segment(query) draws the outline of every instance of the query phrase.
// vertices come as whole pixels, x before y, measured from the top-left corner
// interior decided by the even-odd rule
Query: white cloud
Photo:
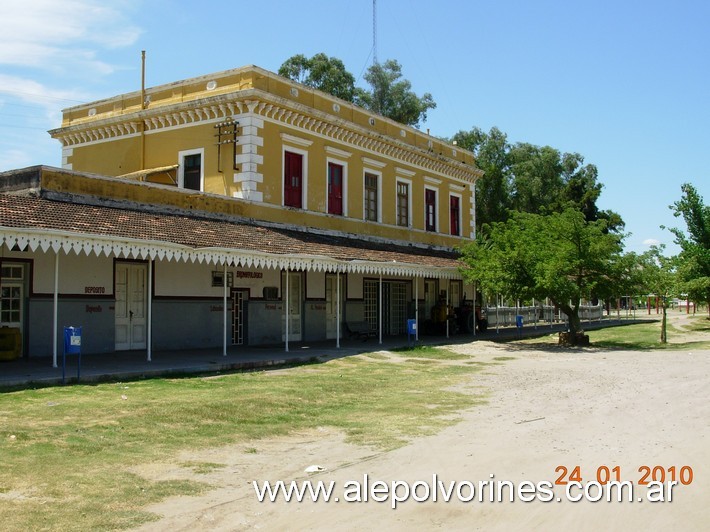
[[[651,238],[644,240],[643,243],[646,246],[657,246],[661,244],[661,243],[659,240]]]
[[[58,106],[67,107],[80,103],[89,99],[88,95],[75,91],[63,89],[53,89],[34,80],[19,76],[15,76],[0,74],[0,94],[6,94],[27,103],[31,103],[45,108],[49,110],[56,109]]]
[[[110,73],[114,70],[112,66],[96,58],[96,49],[111,49],[133,45],[141,34],[141,29],[132,23],[124,13],[130,12],[135,2],[108,0],[29,0],[22,2],[7,2],[3,9],[3,30],[0,34],[0,64],[22,67],[31,67],[50,70],[68,70],[87,69],[102,74]]]

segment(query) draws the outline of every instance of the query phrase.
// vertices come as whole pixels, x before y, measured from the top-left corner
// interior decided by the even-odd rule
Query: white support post
[[[289,270],[287,267],[286,272],[285,292],[286,290],[285,299],[285,352],[289,352],[289,318],[290,320],[289,311]]]
[[[338,269],[336,272],[336,348],[340,350],[340,326],[341,322],[340,311],[340,272]]]
[[[447,285],[445,305],[446,305],[445,309],[446,329],[446,338],[448,339],[450,335],[449,326],[449,295],[451,283],[450,279],[447,279]]]
[[[477,314],[476,310],[477,306],[477,284],[474,280],[473,287],[473,309],[472,313],[473,327],[473,336],[476,337],[477,319]],[[482,307],[482,301],[481,304]]]
[[[57,360],[58,350],[58,292],[59,270],[59,254],[60,250],[57,250],[55,256],[54,286],[53,303],[53,343],[52,341],[53,349],[53,367],[58,368]]]
[[[499,314],[498,313],[498,301],[500,298],[500,294],[496,294],[496,333],[497,335],[500,331],[498,329],[498,322],[500,321],[498,318]]]
[[[418,278],[414,277],[415,287],[415,340],[418,341],[419,339],[419,313],[418,290]]]
[[[152,304],[153,282],[153,259],[149,257],[148,268],[148,272],[147,317],[147,361],[152,362]]]
[[[224,263],[223,280],[223,356],[227,356],[228,317],[227,306],[228,285],[227,278],[227,263],[226,259]]]
[[[379,344],[382,345],[382,332],[383,326],[382,321],[383,311],[382,313],[383,300],[382,302],[383,290],[382,276],[380,273],[379,280],[379,299],[378,312],[379,320],[378,318],[379,330]]]

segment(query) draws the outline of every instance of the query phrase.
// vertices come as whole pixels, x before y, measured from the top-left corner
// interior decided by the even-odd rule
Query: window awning
[[[130,180],[141,181],[146,181],[148,177],[153,175],[164,174],[170,177],[171,181],[176,182],[171,173],[177,169],[179,165],[175,164],[169,166],[157,167],[149,169],[140,170],[117,176],[117,177]]]

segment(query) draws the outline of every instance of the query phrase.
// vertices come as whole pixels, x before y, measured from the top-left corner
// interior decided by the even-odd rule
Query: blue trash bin
[[[516,325],[518,329],[522,329],[523,325],[523,316],[521,315],[516,315]]]

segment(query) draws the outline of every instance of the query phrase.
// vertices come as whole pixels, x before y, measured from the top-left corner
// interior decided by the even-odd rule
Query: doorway
[[[147,345],[147,323],[146,314],[147,292],[147,265],[143,263],[132,263],[116,262],[115,269],[115,351],[145,349]]]
[[[288,307],[287,311],[288,319],[288,341],[302,341],[302,308],[303,298],[302,275],[300,272],[282,272],[282,294],[285,294],[286,286],[286,275],[288,275]],[[285,319],[282,314],[282,340],[286,341],[285,330],[286,332]],[[283,295],[284,305],[286,304],[286,297]]]
[[[334,275],[326,275],[326,339],[336,339],[339,325],[338,322],[338,285],[337,280],[338,276]],[[339,304],[339,308],[340,321],[342,322],[344,318],[344,276],[340,276]],[[340,335],[342,337],[342,330]]]

